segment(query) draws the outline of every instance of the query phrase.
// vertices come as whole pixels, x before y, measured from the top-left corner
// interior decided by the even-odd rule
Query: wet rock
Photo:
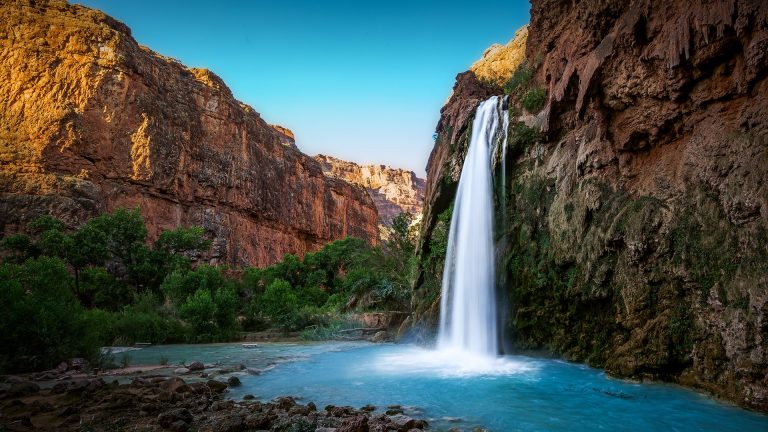
[[[398,430],[405,431],[414,428],[417,424],[416,420],[408,416],[401,414],[397,414],[389,417],[390,421]]]
[[[286,396],[282,396],[277,398],[273,401],[277,407],[282,409],[284,410],[288,410],[297,404],[296,403],[295,398]]]
[[[193,421],[193,417],[187,408],[175,408],[160,414],[157,418],[157,421],[160,426],[164,428],[168,428],[174,423],[178,421],[182,421],[189,424]]]
[[[228,415],[222,418],[217,419],[215,423],[212,428],[213,432],[241,432],[244,428],[244,420],[242,416],[238,414],[231,414],[233,415]]]
[[[19,382],[13,382],[10,387],[6,393],[6,396],[10,398],[17,397],[22,397],[31,395],[36,394],[40,391],[40,387],[36,384],[32,382],[28,381],[21,381]]]
[[[185,367],[181,367],[174,370],[174,373],[177,374],[186,374],[190,372],[190,369],[189,369]]]
[[[199,371],[205,369],[205,368],[204,364],[198,361],[194,361],[185,367],[191,371]]]
[[[370,342],[379,343],[385,342],[389,340],[388,332],[384,331],[380,331],[376,333],[369,340]]]
[[[393,408],[395,409],[390,409],[386,410],[385,414],[390,416],[393,415],[402,414],[404,411],[400,408]]]
[[[255,413],[247,416],[244,422],[247,427],[251,429],[269,429],[271,425],[271,421],[269,415],[265,413]]]
[[[227,384],[231,387],[236,387],[241,385],[241,382],[239,378],[235,376],[234,376],[227,378]]]
[[[215,411],[224,411],[231,410],[234,405],[234,401],[230,400],[226,400],[224,401],[216,401],[211,404],[210,409],[210,410]]]
[[[160,383],[159,387],[161,390],[169,392],[184,393],[193,391],[191,387],[182,379],[177,377],[172,377]]]
[[[57,366],[56,371],[60,374],[61,374],[65,372],[69,369],[69,366],[67,362],[62,362]]]
[[[251,394],[247,394],[243,396],[243,400],[254,400],[255,398],[255,396]]]
[[[360,415],[353,417],[344,419],[341,426],[338,428],[338,432],[369,432],[368,418],[364,415]]]
[[[208,380],[206,383],[208,388],[215,393],[221,393],[225,391],[227,387],[227,384],[220,381],[214,380]]]

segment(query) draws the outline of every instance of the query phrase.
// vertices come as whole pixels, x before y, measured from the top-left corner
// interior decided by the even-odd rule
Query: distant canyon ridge
[[[55,214],[71,228],[102,212],[140,206],[152,239],[165,229],[183,225],[201,225],[214,242],[208,261],[218,264],[264,266],[278,261],[286,252],[301,255],[333,240],[353,235],[377,244],[380,220],[390,221],[397,209],[420,210],[424,182],[406,174],[390,175],[389,169],[371,170],[371,182],[366,184],[336,173],[335,166],[353,167],[346,162],[314,159],[298,150],[291,130],[266,123],[251,107],[235,99],[223,81],[209,70],[187,67],[136,43],[128,27],[97,10],[60,1],[4,1],[0,7],[0,221],[0,235],[24,231],[29,221],[43,214]]]

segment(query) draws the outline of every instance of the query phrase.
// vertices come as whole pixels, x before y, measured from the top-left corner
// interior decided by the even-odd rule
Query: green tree
[[[88,346],[88,329],[82,325],[83,310],[69,288],[69,275],[63,261],[58,258],[42,257],[28,260],[20,265],[6,264],[0,265],[0,369],[7,371],[37,370],[51,367],[66,359],[77,356],[93,357],[96,353],[96,346]]]
[[[211,292],[205,289],[199,289],[193,295],[189,296],[179,309],[181,317],[191,325],[196,334],[202,337],[211,337],[216,333],[216,329],[214,321],[214,316],[216,308]]]
[[[268,286],[259,300],[260,308],[263,313],[269,318],[272,323],[286,330],[291,330],[294,325],[294,318],[298,308],[298,299],[288,282],[282,279],[276,279]]]

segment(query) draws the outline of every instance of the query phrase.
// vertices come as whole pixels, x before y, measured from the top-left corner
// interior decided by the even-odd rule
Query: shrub
[[[63,360],[77,356],[93,358],[97,355],[97,346],[91,345],[93,338],[87,337],[86,329],[83,323],[83,310],[69,288],[70,278],[63,261],[57,258],[43,257],[29,260],[20,265],[5,264],[0,266],[0,370],[11,372],[51,368]]]
[[[521,99],[521,103],[526,110],[531,113],[536,113],[540,111],[544,104],[546,100],[546,90],[541,87],[535,87],[526,91],[523,95]]]
[[[541,139],[539,131],[534,128],[529,127],[522,122],[518,122],[512,125],[508,143],[508,150],[510,157],[521,153]]]
[[[298,308],[298,299],[287,281],[280,279],[276,279],[267,287],[264,293],[259,300],[259,303],[263,312],[270,320],[275,325],[286,330],[291,330],[294,326],[293,318]]]

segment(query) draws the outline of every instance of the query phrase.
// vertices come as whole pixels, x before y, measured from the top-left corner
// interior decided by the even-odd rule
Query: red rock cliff
[[[230,264],[268,265],[288,253],[302,254],[334,239],[355,235],[375,243],[377,236],[377,212],[365,189],[325,176],[318,162],[295,149],[287,132],[271,127],[250,107],[236,100],[220,78],[205,69],[192,69],[137,44],[126,26],[98,11],[60,1],[2,1],[0,9],[0,234],[21,230],[32,217],[51,212],[72,226],[94,215],[120,207],[141,207],[152,237],[164,228],[195,224],[203,226],[214,240],[212,261]]]

